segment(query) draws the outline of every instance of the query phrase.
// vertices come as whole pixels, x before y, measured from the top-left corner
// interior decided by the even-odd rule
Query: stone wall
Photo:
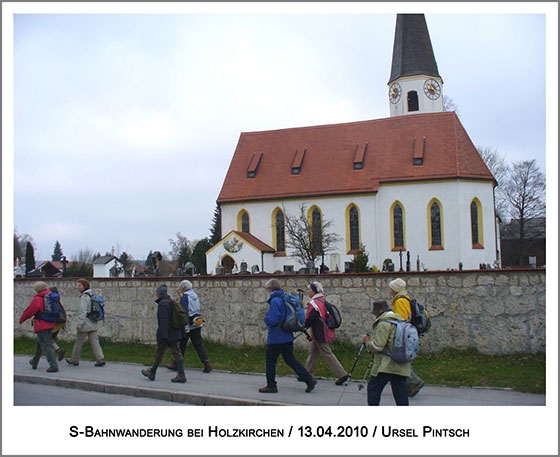
[[[286,291],[295,292],[298,288],[305,289],[310,280],[318,280],[322,282],[329,300],[338,306],[343,316],[343,324],[337,332],[337,338],[359,343],[361,335],[372,326],[372,302],[377,299],[388,299],[388,282],[400,275],[407,282],[409,292],[427,306],[432,318],[432,328],[421,340],[421,351],[437,351],[444,348],[475,348],[485,354],[498,354],[545,351],[545,270],[539,269],[518,271],[506,270],[347,274],[331,274],[319,276],[293,275],[279,275]],[[271,275],[250,276],[218,276],[189,278],[201,300],[203,313],[207,322],[203,331],[204,338],[236,345],[257,345],[266,342],[266,327],[263,322],[267,307],[264,285]],[[156,320],[155,287],[165,282],[172,291],[180,282],[179,278],[157,278],[111,279],[97,278],[91,280],[92,290],[104,296],[106,303],[106,319],[100,327],[100,336],[117,341],[133,341],[151,343],[155,342]],[[33,280],[17,279],[14,283],[14,326],[16,335],[25,334],[32,336],[32,328],[29,321],[20,325],[17,320],[33,296]],[[76,330],[73,316],[77,309],[78,299],[75,278],[48,280],[49,286],[58,286],[69,315],[68,330],[59,336],[63,339],[74,339]],[[301,336],[296,342],[299,346],[308,343]]]

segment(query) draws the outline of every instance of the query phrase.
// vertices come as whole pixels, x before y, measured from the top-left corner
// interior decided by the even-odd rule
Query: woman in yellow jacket
[[[406,282],[400,278],[397,278],[389,283],[389,288],[392,299],[392,308],[393,312],[400,315],[404,320],[411,321],[411,314],[410,297],[406,290]],[[426,383],[411,369],[411,374],[407,381],[407,388],[408,396],[411,397],[415,396],[424,385]]]

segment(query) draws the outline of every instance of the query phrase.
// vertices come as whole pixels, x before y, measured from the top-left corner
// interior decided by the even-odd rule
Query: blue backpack
[[[44,303],[44,309],[39,316],[40,319],[49,322],[62,323],[66,323],[66,313],[62,305],[59,293],[51,292],[43,297]]]
[[[90,312],[86,316],[92,321],[96,322],[104,320],[104,300],[101,296],[97,295],[91,295],[87,294],[91,299],[91,308]]]
[[[301,305],[300,299],[295,295],[286,295],[284,297],[284,302],[286,310],[286,317],[281,324],[282,331],[291,332],[306,332],[303,324],[305,320],[305,311]]]

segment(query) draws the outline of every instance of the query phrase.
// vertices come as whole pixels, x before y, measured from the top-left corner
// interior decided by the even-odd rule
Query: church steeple
[[[438,70],[424,14],[397,14],[391,72],[388,84],[391,116],[419,113],[434,112],[443,112],[443,97],[441,93],[443,82]]]

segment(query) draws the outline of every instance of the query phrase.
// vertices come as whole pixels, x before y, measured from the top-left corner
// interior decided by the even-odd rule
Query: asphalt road
[[[181,406],[181,404],[174,402],[170,402],[154,399],[124,395],[103,393],[37,384],[20,383],[16,382],[14,385],[14,406],[57,406],[61,405],[82,406]]]

